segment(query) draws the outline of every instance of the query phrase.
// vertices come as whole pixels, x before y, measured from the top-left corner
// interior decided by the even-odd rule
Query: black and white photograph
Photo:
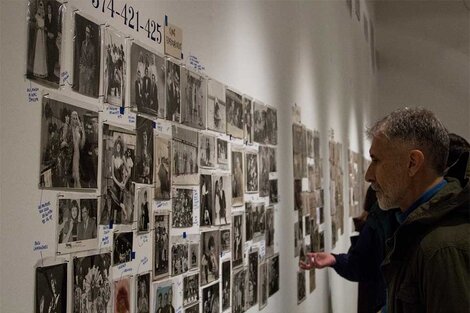
[[[84,313],[93,310],[97,312],[111,312],[112,308],[112,292],[111,288],[112,284],[110,280],[111,253],[103,253],[94,255],[73,258],[73,262],[72,297],[72,312]]]
[[[213,175],[212,177],[214,189],[213,197],[214,209],[215,216],[214,223],[216,225],[225,225],[230,223],[231,209],[231,197],[230,180],[230,176],[226,175]]]
[[[249,193],[254,193],[258,192],[258,155],[257,153],[245,152],[245,170],[246,192]]]
[[[277,134],[278,130],[277,119],[277,110],[273,108],[268,106],[267,113],[267,119],[266,124],[267,132],[266,130],[267,137],[266,139],[268,144],[273,145],[277,145]]]
[[[172,184],[176,185],[197,185],[199,181],[198,168],[198,133],[192,130],[174,125],[173,124],[172,131],[173,140],[172,145],[173,152],[172,173],[173,175],[172,180]]]
[[[194,128],[202,129],[206,129],[206,113],[207,91],[207,80],[203,77],[183,67],[181,70],[181,123]]]
[[[139,313],[149,313],[150,311],[150,281],[151,283],[150,273],[146,273],[146,274],[137,275],[136,284],[137,293],[136,304],[136,312]]]
[[[246,310],[252,307],[259,302],[257,297],[258,293],[258,252],[256,250],[248,254],[248,268],[247,275],[246,298]]]
[[[189,270],[199,269],[199,254],[200,244],[198,243],[190,243],[189,246]]]
[[[228,142],[225,140],[218,138],[216,142],[217,146],[217,150],[216,161],[219,168],[224,169],[228,169],[229,162],[228,159],[229,150],[228,149]]]
[[[274,209],[272,206],[268,206],[266,210],[266,226],[265,237],[266,243],[265,242],[266,249],[266,253],[265,251],[266,256],[271,256],[274,252],[274,236],[275,230],[274,225]]]
[[[173,304],[173,286],[171,285],[169,286],[159,286],[155,288],[155,293],[154,297],[155,301],[155,305],[154,307],[155,313],[175,313],[175,308]]]
[[[222,229],[220,230],[221,246],[221,252],[226,252],[230,251],[231,237],[230,229],[229,228],[227,229]]]
[[[232,149],[231,155],[232,167],[231,174],[232,172],[232,179],[231,183],[232,191],[232,206],[239,206],[243,205],[244,188],[244,184],[243,173],[244,175],[243,166],[243,154],[241,151],[237,151]]]
[[[219,286],[219,282],[216,283],[206,287],[202,288],[202,304],[203,312],[212,313],[219,313],[220,311],[220,305]]]
[[[233,222],[232,220],[232,267],[235,268],[243,264],[243,248],[244,244],[243,237],[243,214],[232,215]]]
[[[269,147],[268,145],[267,149],[269,164],[269,172],[272,173],[277,172],[277,162],[276,153],[277,149],[274,147]]]
[[[196,304],[195,304],[189,307],[184,309],[184,313],[198,313],[200,312],[199,307],[199,303],[198,303]]]
[[[265,197],[269,196],[270,192],[270,184],[269,180],[270,166],[270,157],[269,159],[270,152],[269,148],[266,146],[259,146],[259,193],[260,197]]]
[[[253,108],[253,125],[254,123],[253,138],[256,143],[264,144],[277,145],[277,111],[274,109],[259,102],[255,101]]]
[[[305,271],[301,270],[297,272],[297,304],[299,304],[303,302],[306,298],[306,282]]]
[[[241,268],[238,270],[234,271],[232,277],[233,281],[232,288],[232,305],[231,303],[233,313],[241,313],[245,312],[245,306],[246,296],[245,298],[246,278],[247,272],[245,268]]]
[[[216,148],[215,144],[216,142],[215,137],[199,133],[199,163],[200,167],[209,168],[214,168],[216,165]]]
[[[236,138],[242,139],[244,136],[244,128],[243,124],[244,114],[243,107],[242,96],[234,91],[227,89],[226,92],[226,125],[227,129],[226,133]]]
[[[188,243],[173,243],[171,247],[171,272],[172,276],[174,276],[182,274],[187,272],[188,270]]]
[[[97,198],[90,196],[87,198],[83,197],[60,197],[57,202],[58,206],[57,229],[58,242],[57,253],[62,254],[93,249],[98,248],[97,229]]]
[[[189,274],[183,278],[183,306],[186,307],[198,302],[199,300],[199,273],[192,273],[194,274]]]
[[[244,138],[247,143],[252,143],[253,141],[253,115],[252,110],[253,104],[252,106],[253,101],[249,98],[245,96],[243,98],[244,122],[243,120],[244,132]]]
[[[118,265],[132,261],[133,243],[133,232],[116,232],[113,234],[114,238],[113,263],[113,267]]]
[[[253,220],[254,216],[253,212],[255,204],[251,202],[245,202],[245,240],[250,242],[253,238]]]
[[[225,86],[219,82],[209,79],[207,85],[208,85],[207,90],[207,128],[221,133],[226,133],[226,102]]]
[[[201,286],[211,283],[219,278],[219,269],[220,247],[220,235],[218,230],[201,232],[201,242],[200,240],[201,249],[200,258],[201,256],[200,265],[200,272]]]
[[[307,157],[310,158],[314,158],[314,141],[313,137],[314,135],[313,130],[307,129],[306,130],[306,137],[307,153]]]
[[[73,82],[72,89],[80,94],[91,97],[98,98],[99,94],[100,78],[101,43],[101,35],[100,26],[92,21],[84,17],[79,14],[75,14],[74,45],[73,72]]]
[[[98,137],[99,130],[98,113],[47,97],[43,97],[42,104],[43,104],[41,124],[41,144],[40,187],[51,189],[97,189],[98,162],[98,148],[99,144]]]
[[[222,312],[223,312],[230,308],[231,292],[231,267],[230,260],[226,260],[228,261],[222,262],[222,280],[221,278],[222,290],[221,298],[222,304]]]
[[[164,58],[150,51],[135,43],[131,45],[130,60],[130,103],[131,107],[142,113],[148,114],[155,117],[165,118],[165,62]]]
[[[200,215],[199,213],[200,219],[200,226],[210,226],[215,225],[213,220],[215,216],[213,209],[213,195],[212,176],[209,174],[201,174],[200,177]]]
[[[67,306],[67,263],[58,264],[49,266],[37,267],[35,271],[36,275],[35,302],[35,312],[40,313],[47,313],[51,312],[58,313],[65,313]]]
[[[42,81],[55,87],[59,87],[59,81],[61,66],[62,20],[62,4],[54,0],[30,0],[28,4],[29,9],[28,28],[28,42],[27,65],[27,78]]]
[[[193,202],[194,190],[191,188],[172,188],[172,227],[177,228],[187,228],[193,226]]]
[[[305,127],[299,124],[292,124],[293,138],[293,151],[294,173],[294,179],[300,179],[307,176],[306,144],[305,133]]]
[[[148,184],[153,184],[153,174],[154,170],[153,168],[154,164],[153,159],[153,146],[154,142],[153,127],[153,121],[149,119],[144,118],[140,116],[137,116],[136,125],[137,142],[136,143],[136,162],[135,181],[139,183]]]
[[[154,247],[153,254],[154,252],[153,263],[153,279],[157,280],[162,278],[168,276],[169,272],[169,212],[160,212],[154,214]]]
[[[180,69],[180,65],[168,60],[166,63],[166,119],[170,121],[180,122],[181,94],[180,84],[181,74]]]
[[[302,180],[300,179],[295,179],[294,182],[294,210],[302,212],[304,207],[302,195]]]
[[[135,187],[134,183],[136,138],[135,132],[107,124],[103,124],[102,175],[102,195],[100,209],[100,225],[124,224],[128,225],[132,223],[134,218],[134,209]]]
[[[258,273],[258,294],[259,310],[261,310],[267,305],[268,295],[268,289],[267,268],[267,262],[263,262],[259,264]]]
[[[103,78],[104,102],[114,105],[125,107],[125,89],[127,78],[127,56],[126,41],[123,35],[109,26],[104,28],[104,54],[103,59],[104,69]]]
[[[276,179],[272,179],[274,180],[269,180],[269,202],[270,204],[274,204],[278,203],[278,180]]]
[[[169,200],[171,196],[170,191],[171,193],[171,144],[172,140],[170,138],[166,138],[162,136],[155,136],[154,141],[155,169],[154,177],[155,185],[155,192],[154,196],[156,200]]]
[[[279,289],[279,254],[267,259],[268,275],[268,295],[271,296],[276,293]]]
[[[151,193],[153,188],[149,186],[141,187],[136,189],[137,205],[137,228],[138,232],[148,232],[150,229],[150,216],[152,208],[151,201],[152,197]]]
[[[309,292],[312,293],[316,288],[316,271],[313,267],[313,269],[309,270]]]
[[[299,257],[301,242],[298,241],[300,241],[302,236],[301,235],[301,229],[299,226],[299,221],[296,221],[294,224],[294,257]]]
[[[249,203],[247,201],[246,206],[247,210],[249,206],[250,203],[251,207],[250,211],[251,213],[251,229],[252,235],[254,238],[265,234],[266,222],[265,207],[265,203],[263,202]],[[247,218],[248,221],[248,211],[246,212]],[[248,225],[247,223],[246,227],[248,230]]]
[[[123,277],[118,280],[114,282],[114,293],[113,291],[114,299],[114,312],[119,313],[126,313],[131,311],[131,299],[130,278],[128,277]]]

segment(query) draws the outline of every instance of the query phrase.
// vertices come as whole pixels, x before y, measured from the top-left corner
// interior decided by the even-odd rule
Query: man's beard
[[[400,200],[399,194],[401,194],[398,187],[392,187],[389,189],[394,191],[386,193],[385,195],[384,191],[380,187],[375,184],[372,184],[372,188],[376,191],[377,200],[380,208],[381,210],[385,211],[397,208],[399,207],[398,200],[399,198]]]

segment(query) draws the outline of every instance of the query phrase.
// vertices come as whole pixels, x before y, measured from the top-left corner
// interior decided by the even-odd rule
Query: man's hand
[[[309,270],[313,268],[321,269],[321,268],[333,266],[336,262],[335,258],[332,254],[323,252],[313,252],[311,253],[307,253],[306,257],[304,261],[301,260],[299,263],[300,268],[305,270]]]

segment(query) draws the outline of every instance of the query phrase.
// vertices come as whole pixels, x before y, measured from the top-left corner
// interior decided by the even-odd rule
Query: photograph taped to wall
[[[309,292],[312,293],[316,288],[316,271],[314,267],[313,269],[309,270]]]
[[[215,137],[207,135],[200,133],[199,136],[199,164],[201,167],[212,168],[216,167],[216,154]]]
[[[35,296],[35,312],[50,312],[65,313],[67,306],[67,263],[63,263],[54,265],[38,267],[35,270],[36,276],[35,283],[36,281]]]
[[[298,221],[297,220],[294,224],[294,257],[298,257],[300,252],[300,247],[301,243],[299,241],[301,238],[301,232]]]
[[[130,312],[131,308],[131,300],[130,277],[124,277],[114,282],[114,312]]]
[[[188,251],[189,247],[188,243],[172,243],[171,250],[171,272],[172,276],[179,275],[188,272]],[[178,241],[179,237],[177,238],[173,238],[173,241]]]
[[[224,225],[230,223],[231,209],[231,190],[230,186],[231,180],[229,175],[217,175],[213,174],[212,177],[214,188],[213,198],[215,218],[214,221],[214,225]]]
[[[243,248],[244,244],[243,235],[243,214],[238,214],[236,215],[232,215],[232,263],[233,269],[243,264]]]
[[[254,126],[253,137],[254,141],[258,143],[263,144],[277,145],[277,111],[273,108],[265,105],[258,101],[255,101],[253,107],[253,122]]]
[[[213,200],[213,193],[212,176],[208,174],[201,174],[200,177],[200,215],[199,213],[200,219],[200,226],[210,226],[214,225],[213,219],[215,215],[214,213]]]
[[[133,232],[116,232],[112,234],[114,238],[113,243],[114,243],[113,258],[113,266],[115,266],[132,261],[133,243]]]
[[[57,205],[58,216],[57,219],[57,253],[63,254],[94,249],[98,248],[97,227],[97,200],[96,196],[65,196],[58,198]]]
[[[80,94],[91,97],[98,98],[99,93],[100,79],[101,42],[101,30],[98,24],[74,12],[75,29],[74,35],[73,82],[72,89]]]
[[[150,311],[150,283],[151,279],[150,278],[151,274],[149,273],[144,273],[146,274],[137,275],[136,284],[137,291],[136,308],[136,312],[139,313],[149,313]]]
[[[169,272],[169,212],[158,212],[154,214],[154,241],[153,274],[153,279],[157,280],[162,278],[168,276]]]
[[[134,191],[135,187],[133,183],[135,170],[134,166],[135,162],[136,134],[132,131],[106,124],[103,124],[102,175],[102,195],[100,209],[100,225],[121,224],[130,224],[133,222],[134,202]]]
[[[246,96],[243,96],[244,124],[243,122],[244,129],[244,138],[247,143],[252,143],[253,141],[253,100]]]
[[[39,1],[33,0],[29,0],[28,5],[29,12],[28,13],[27,70],[27,78],[43,82],[56,88],[59,88],[59,80],[61,67],[62,37],[62,20],[64,8],[60,2],[53,0],[43,0]]]
[[[258,288],[259,310],[261,310],[267,305],[268,295],[268,282],[267,263],[263,262],[259,264],[258,273],[258,284],[259,284]]]
[[[139,233],[144,232],[148,232],[150,228],[150,216],[152,208],[151,200],[152,198],[152,186],[140,186],[136,188],[137,208],[137,229]]]
[[[294,182],[294,210],[302,212],[304,204],[303,205],[302,190],[302,180],[300,179],[295,179]]]
[[[207,98],[207,128],[221,133],[226,133],[226,102],[225,86],[219,82],[209,79],[207,83],[208,87]]]
[[[180,108],[181,100],[180,77],[181,79],[180,65],[173,62],[167,59],[166,66],[166,119],[172,121],[176,122],[180,122]]]
[[[169,200],[171,196],[171,145],[172,141],[171,138],[166,138],[162,136],[155,136],[154,140],[155,150],[154,148],[155,162],[155,171],[154,175],[155,187],[155,196],[154,194],[156,200]]]
[[[42,98],[41,143],[40,187],[44,188],[59,189],[82,189],[97,188],[98,160],[98,148],[99,144],[98,139],[99,128],[98,119],[98,113],[87,109],[79,107],[45,96]]]
[[[201,251],[200,269],[201,281],[201,286],[211,283],[219,278],[219,274],[220,242],[219,243],[220,235],[219,230],[201,232]]]
[[[244,188],[243,175],[244,171],[243,170],[243,152],[232,149],[231,153],[232,169],[232,178],[231,182],[232,192],[232,206],[239,206],[243,205]]]
[[[265,146],[259,146],[259,193],[260,197],[264,197],[269,196],[270,188],[269,181],[270,161],[269,154],[270,156],[269,148]]]
[[[246,311],[252,307],[258,303],[258,296],[257,298],[258,292],[258,251],[255,250],[248,254],[248,260],[247,282],[246,291]]]
[[[278,203],[278,180],[276,179],[272,179],[274,180],[269,180],[269,202],[270,204],[274,204]]]
[[[198,132],[174,125],[172,127],[173,140],[172,145],[173,153],[172,172],[173,176],[172,183],[175,185],[197,185],[199,181],[198,168]]]
[[[301,270],[297,272],[297,304],[299,304],[303,302],[306,298],[306,282],[305,271]]]
[[[230,303],[231,297],[230,298],[231,292],[231,267],[230,260],[226,260],[228,261],[222,262],[222,280],[221,278],[222,290],[221,300],[222,302],[222,312],[223,312],[229,309],[231,305]]]
[[[190,243],[189,246],[189,270],[194,270],[199,268],[199,252],[200,244],[198,243]]]
[[[220,311],[220,305],[219,286],[219,282],[216,283],[206,287],[202,288],[202,302],[203,312],[212,313],[219,313]]]
[[[245,306],[246,296],[245,298],[246,274],[247,270],[243,267],[233,272],[232,296],[232,313],[241,313],[245,312]]]
[[[277,254],[272,257],[267,259],[268,275],[268,292],[269,298],[279,290],[279,254]]]
[[[251,202],[245,202],[245,240],[250,242],[253,238],[253,218],[254,216],[253,212],[255,204]]]
[[[177,228],[185,228],[193,226],[193,206],[194,190],[191,188],[177,188],[173,187],[172,190],[172,227]]]
[[[228,161],[229,151],[229,145],[227,141],[219,138],[218,137],[216,142],[217,144],[217,164],[219,168],[224,170],[229,168],[229,164],[229,159]]]
[[[173,304],[173,286],[172,284],[169,286],[157,286],[155,289],[154,287],[155,293],[154,297],[155,301],[155,312],[175,312],[175,308]]]
[[[266,222],[265,207],[265,203],[263,202],[256,202],[258,203],[253,203],[252,216],[252,229],[253,235],[255,238],[260,236],[264,236],[265,232]]]
[[[265,255],[269,257],[269,256],[273,255],[274,251],[274,232],[275,234],[274,219],[275,215],[273,206],[269,206],[266,210],[266,234],[265,241],[266,239],[265,246]]]
[[[202,129],[206,129],[206,114],[207,92],[207,80],[202,76],[191,71],[183,67],[181,70],[181,123],[194,128]]]
[[[72,312],[87,312],[88,308],[95,307],[97,312],[111,312],[112,304],[112,294],[110,277],[111,257],[111,253],[98,254],[81,257],[77,257],[73,259],[73,270],[72,291]]]
[[[107,25],[104,29],[104,52],[103,59],[104,69],[103,78],[104,102],[114,105],[125,107],[125,92],[127,77],[127,48],[126,41],[123,35]]]
[[[230,250],[230,245],[231,235],[229,227],[228,229],[222,229],[220,230],[221,246],[221,252],[229,252]]]
[[[243,107],[242,96],[234,91],[226,89],[226,117],[227,135],[230,135],[236,138],[242,139],[244,135],[244,129],[243,122],[244,114]]]
[[[184,309],[184,313],[198,313],[200,312],[199,307],[199,303],[195,304],[194,305]]]
[[[306,137],[307,153],[307,157],[309,158],[313,158],[314,156],[314,143],[313,139],[314,133],[313,135],[313,130],[309,129],[306,129]]]
[[[184,277],[183,280],[183,306],[186,307],[198,302],[199,300],[199,273],[190,273]]]
[[[294,179],[300,179],[307,176],[307,162],[306,158],[307,156],[306,152],[305,126],[298,124],[292,124],[293,138],[293,151],[294,173]]]
[[[139,183],[148,184],[153,184],[153,168],[154,164],[153,157],[153,142],[154,138],[153,133],[153,121],[149,119],[139,116],[137,116],[136,125],[137,142],[136,143],[136,162],[135,181]]]
[[[247,151],[246,153],[245,151],[245,170],[246,192],[248,193],[254,193],[258,192],[258,154],[256,153],[252,153]]]
[[[269,172],[272,173],[277,172],[277,159],[276,152],[277,154],[277,149],[274,147],[266,146],[267,150],[269,163]]]

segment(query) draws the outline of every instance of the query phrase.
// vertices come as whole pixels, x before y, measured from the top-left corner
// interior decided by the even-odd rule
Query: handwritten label
[[[27,91],[28,101],[29,102],[37,102],[39,101],[39,97],[38,94],[39,88],[37,87],[30,87],[25,91]]]
[[[123,264],[118,265],[118,269],[120,270],[126,267],[126,264],[125,263]]]
[[[66,71],[65,71],[61,73],[61,80],[64,85],[66,83],[71,84],[68,81],[68,79],[70,76],[68,72]]]
[[[190,55],[189,58],[189,64],[195,69],[200,71],[204,71],[205,69],[205,68],[200,62],[196,56]]]
[[[164,50],[165,54],[169,55],[177,59],[182,59],[182,44],[183,34],[182,29],[172,24],[168,24],[168,26],[165,26],[164,31],[165,38],[164,43]]]
[[[39,205],[38,206],[38,211],[40,215],[43,224],[44,224],[50,221],[52,221],[53,217],[53,213],[51,208],[50,205],[50,201],[48,201]]]
[[[131,123],[136,123],[136,115],[134,114],[129,114],[128,118],[128,122]]]
[[[48,250],[48,245],[46,244],[41,243],[40,241],[34,241],[33,246],[33,251],[41,251]]]
[[[148,257],[145,257],[141,259],[141,264],[145,265],[148,261]]]

